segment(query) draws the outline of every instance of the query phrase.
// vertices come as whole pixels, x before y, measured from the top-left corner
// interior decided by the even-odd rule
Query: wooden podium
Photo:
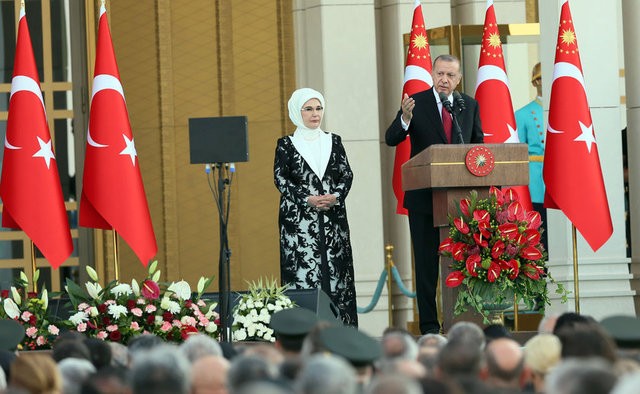
[[[475,189],[480,196],[488,196],[489,186],[502,186],[529,185],[528,144],[510,144],[495,144],[433,145],[413,157],[402,166],[402,186],[405,191],[428,188],[432,189],[434,225],[439,228],[441,242],[449,233],[449,214],[456,215],[459,201],[469,195],[470,191]],[[440,283],[442,299],[442,326],[445,332],[458,320],[470,320],[482,324],[482,317],[474,312],[467,312],[459,316],[453,315],[458,289],[445,287],[444,280],[450,271],[451,258],[440,256]]]

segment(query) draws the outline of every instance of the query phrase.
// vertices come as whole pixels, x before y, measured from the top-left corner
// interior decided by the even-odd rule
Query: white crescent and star
[[[129,139],[124,133],[123,136],[125,143],[125,149],[123,149],[120,153],[120,155],[129,155],[131,159],[133,166],[135,166],[135,159],[137,155],[137,153],[134,142],[133,138]]]
[[[39,137],[37,138],[40,148],[32,157],[42,157],[44,160],[48,168],[50,168],[50,163],[51,159],[55,159],[54,153],[53,153],[52,149],[51,138],[46,142]]]
[[[482,65],[478,70],[477,77],[476,92],[480,85],[486,81],[495,80],[503,83],[507,89],[509,85],[507,76],[505,70],[500,67],[493,65]],[[509,137],[503,143],[518,143],[519,139],[517,130],[517,126],[515,129],[507,122],[506,125],[508,129],[509,133]],[[492,136],[493,134],[485,133],[485,136]]]
[[[30,77],[22,75],[18,75],[14,77],[13,76],[12,81],[10,95],[10,101],[12,96],[18,92],[25,91],[30,92],[34,94],[39,100],[43,108],[43,112],[45,107],[40,87],[37,81]],[[7,137],[5,135],[5,141],[4,145],[6,149],[17,150],[22,149],[22,147],[16,146],[10,143]]]
[[[100,74],[95,76],[93,80],[92,96],[91,101],[98,92],[109,89],[114,90],[120,94],[123,100],[125,100],[123,89],[119,79],[112,75],[106,74]],[[91,146],[97,148],[105,148],[109,146],[105,144],[102,144],[92,138],[90,131],[88,128],[87,137],[87,143]]]
[[[100,74],[95,76],[93,82],[92,101],[96,94],[103,90],[107,90],[108,89],[113,90],[120,94],[122,100],[126,102],[122,86],[120,80],[113,75],[105,74]],[[122,135],[124,140],[125,148],[120,153],[120,155],[126,155],[130,156],[133,165],[135,166],[135,161],[137,154],[133,137],[130,139],[124,132]],[[110,145],[100,143],[94,139],[91,135],[90,129],[88,129],[87,136],[87,143],[91,146],[97,148],[105,148]]]
[[[584,92],[586,92],[584,77],[580,69],[574,64],[566,62],[559,62],[554,65],[554,69],[552,85],[560,78],[564,77],[573,78],[582,86]],[[584,142],[590,154],[592,146],[597,143],[596,142],[593,130],[593,124],[586,125],[580,121],[578,121],[581,131],[580,135],[572,141],[580,141]],[[554,134],[561,134],[566,131],[554,129],[549,121],[548,128],[548,132]]]

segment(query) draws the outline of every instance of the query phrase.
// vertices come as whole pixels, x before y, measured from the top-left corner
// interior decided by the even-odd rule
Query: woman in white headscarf
[[[281,282],[297,289],[310,289],[319,288],[327,293],[338,310],[343,323],[357,327],[356,298],[351,244],[345,204],[352,182],[353,177],[341,139],[338,135],[323,131],[320,126],[324,112],[325,103],[322,94],[312,89],[305,88],[294,91],[288,103],[289,117],[297,128],[292,135],[280,138],[277,143],[274,165],[274,176],[275,184],[281,194],[279,214]]]

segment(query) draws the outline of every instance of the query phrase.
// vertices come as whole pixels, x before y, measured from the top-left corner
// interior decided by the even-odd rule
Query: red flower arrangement
[[[511,188],[502,190],[491,186],[488,198],[478,199],[478,194],[474,189],[469,197],[460,201],[458,217],[449,216],[450,225],[449,236],[439,245],[439,254],[452,258],[451,267],[453,271],[445,279],[446,286],[451,288],[460,287],[454,311],[457,316],[471,307],[482,315],[486,323],[489,313],[489,305],[511,305],[515,302],[522,302],[531,310],[537,305],[543,307],[550,304],[547,288],[547,281],[556,284],[556,293],[561,295],[562,301],[566,302],[567,292],[562,284],[555,282],[545,266],[547,253],[540,241],[542,221],[538,212],[525,210],[519,202],[517,193]]]

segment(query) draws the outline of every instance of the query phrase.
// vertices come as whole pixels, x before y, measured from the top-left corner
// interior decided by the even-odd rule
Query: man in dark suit
[[[432,71],[433,85],[431,89],[409,96],[405,94],[402,100],[401,108],[385,135],[386,144],[394,147],[405,139],[408,133],[411,143],[411,153],[412,157],[433,144],[454,144],[461,143],[451,119],[449,112],[445,109],[443,114],[443,105],[440,97],[443,93],[452,104],[461,130],[463,143],[483,143],[483,135],[477,101],[464,94],[460,95],[465,104],[463,109],[453,98],[453,93],[461,79],[460,60],[451,55],[441,55],[435,59]],[[439,332],[440,326],[437,316],[436,293],[439,271],[438,257],[439,231],[434,227],[432,207],[432,193],[430,188],[405,192],[404,207],[407,208],[413,247],[416,288],[421,334]]]

